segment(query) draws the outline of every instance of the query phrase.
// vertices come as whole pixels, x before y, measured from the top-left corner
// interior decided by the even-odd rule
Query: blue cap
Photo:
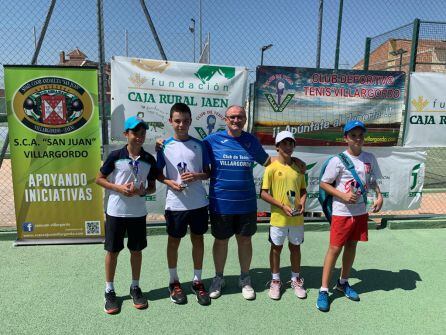
[[[136,116],[131,116],[125,120],[124,127],[124,131],[132,130],[138,126],[139,124],[143,124],[144,127],[147,131],[148,127],[147,125],[144,121],[144,120]]]
[[[365,131],[367,131],[366,127],[363,122],[356,120],[350,120],[344,127],[344,135],[346,134],[353,129],[358,127],[361,128]]]

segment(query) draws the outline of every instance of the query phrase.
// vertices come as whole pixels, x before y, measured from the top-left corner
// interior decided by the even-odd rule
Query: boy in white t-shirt
[[[357,241],[368,241],[367,227],[368,215],[360,186],[353,175],[345,166],[339,157],[335,156],[330,160],[320,181],[320,187],[333,197],[332,219],[330,230],[330,244],[325,258],[322,277],[322,285],[319,292],[316,307],[323,312],[327,312],[330,306],[328,292],[328,288],[332,271],[343,248],[342,265],[340,277],[334,288],[344,293],[346,297],[354,301],[359,301],[359,295],[348,283],[349,276],[355,257]],[[377,212],[382,208],[383,198],[376,180],[382,177],[376,159],[373,154],[362,151],[366,129],[365,125],[359,121],[354,120],[348,122],[344,128],[344,139],[349,147],[343,153],[352,161],[356,172],[365,190],[372,188],[376,193],[376,200],[371,208],[373,212]]]
[[[192,121],[190,108],[185,103],[176,103],[171,107],[169,121],[174,131],[174,135],[163,142],[162,150],[157,152],[157,167],[162,171],[165,167],[165,176],[160,173],[158,180],[167,185],[165,215],[168,236],[167,251],[167,258],[170,277],[169,288],[171,302],[178,304],[183,304],[187,302],[187,297],[184,293],[180,283],[177,271],[178,251],[181,240],[186,234],[189,225],[192,245],[192,255],[194,266],[194,273],[192,289],[196,296],[198,303],[202,305],[210,305],[209,295],[204,286],[201,279],[204,250],[203,234],[208,230],[208,199],[202,180],[209,179],[209,160],[206,149],[201,141],[189,136],[188,131]]]

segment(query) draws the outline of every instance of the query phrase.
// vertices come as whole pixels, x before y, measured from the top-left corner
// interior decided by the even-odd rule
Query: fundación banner
[[[98,91],[97,70],[93,68],[36,66],[5,66],[4,70],[7,111],[18,240],[55,239],[75,239],[76,241],[101,238],[104,234],[103,217],[103,193],[100,187],[95,184],[95,177],[101,164],[100,147],[100,128],[98,112]]]
[[[397,144],[403,106],[405,72],[380,71],[342,70],[265,66],[257,66],[253,131],[263,144],[273,145],[275,136],[279,131],[288,130],[295,134],[298,145],[309,146],[341,145],[345,144],[341,128],[350,120],[356,119],[364,122],[369,129],[364,139],[367,146],[393,146]]]
[[[445,134],[446,126],[446,74],[438,73],[434,73],[412,72],[410,79],[410,84],[408,108],[408,112],[405,124],[404,146],[413,147],[446,147],[446,138]]]
[[[192,122],[189,133],[195,138],[202,139],[212,133],[225,128],[224,116],[227,108],[232,105],[244,105],[247,79],[247,69],[242,67],[225,66],[131,58],[116,56],[111,60],[111,96],[111,136],[113,141],[125,141],[123,134],[123,125],[126,118],[136,115],[140,117],[148,124],[149,128],[146,137],[146,143],[153,145],[158,138],[166,138],[172,135],[173,131],[168,122],[170,109],[173,104],[179,102],[187,104],[192,112]]]

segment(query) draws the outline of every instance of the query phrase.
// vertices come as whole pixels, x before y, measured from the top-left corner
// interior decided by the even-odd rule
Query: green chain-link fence
[[[404,71],[408,73],[416,71],[423,72],[435,72],[446,73],[446,22],[423,21],[416,19],[413,22],[374,37],[366,39],[365,55],[364,60],[356,64],[355,68],[362,68],[372,70]],[[406,212],[410,214],[446,214],[443,204],[446,188],[446,148],[429,148],[427,152],[426,170],[424,187],[425,191],[421,210]]]
[[[200,50],[209,34],[211,43],[211,63],[246,66],[249,70],[249,83],[255,81],[255,68],[260,62],[262,45],[274,44],[264,55],[264,65],[315,67],[317,63],[318,17],[323,11],[321,37],[320,67],[333,69],[335,62],[338,27],[342,27],[338,50],[339,68],[363,68],[364,48],[364,37],[378,34],[413,20],[415,16],[424,15],[432,20],[441,18],[446,8],[443,0],[432,0],[421,2],[397,0],[391,2],[380,0],[374,2],[343,0],[342,26],[338,24],[340,0],[313,0],[303,1],[281,0],[274,1],[200,0],[89,0],[72,1],[66,0],[25,0],[21,1],[4,1],[0,3],[0,64],[30,64],[38,48],[37,65],[65,65],[98,64],[101,58],[98,28],[98,8],[102,5],[103,11],[104,73],[108,76],[107,64],[113,55],[127,55],[133,57],[162,59],[162,54],[156,42],[144,11],[145,6],[158,35],[162,49],[169,60],[190,62],[199,59]],[[398,49],[410,50],[413,33],[413,23],[371,39],[369,69],[406,69],[410,58],[409,52],[392,56],[382,65],[373,64],[373,51],[384,43],[394,43]],[[10,161],[6,155],[0,170],[0,225],[15,225]],[[429,150],[427,187],[445,188],[444,167],[445,163],[444,150]],[[420,38],[445,40],[444,25],[421,21],[419,32]],[[0,149],[3,145],[7,132],[4,98],[3,70],[0,65]],[[52,4],[54,5],[45,35],[40,46],[38,41]],[[423,57],[416,62],[416,71],[421,70]],[[439,64],[445,61],[445,55],[438,53]],[[381,20],[387,13],[392,13],[391,19]],[[106,123],[104,127],[106,135],[108,128]],[[398,42],[387,42],[393,38]],[[105,115],[109,108],[105,105]]]

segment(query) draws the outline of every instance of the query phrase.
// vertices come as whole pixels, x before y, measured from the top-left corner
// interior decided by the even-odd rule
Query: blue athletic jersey
[[[253,168],[255,162],[263,165],[269,157],[256,137],[243,131],[240,137],[232,137],[224,130],[207,136],[203,141],[207,147],[211,164],[211,174],[209,191],[210,211],[221,214],[243,214],[257,212],[256,199],[256,193],[253,175]]]

